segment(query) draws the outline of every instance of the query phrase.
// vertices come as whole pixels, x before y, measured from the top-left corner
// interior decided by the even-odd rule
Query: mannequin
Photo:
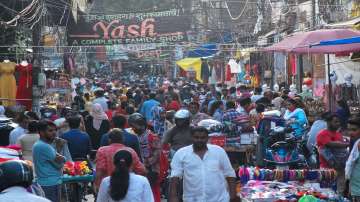
[[[337,87],[336,82],[338,79],[338,77],[335,71],[331,71],[333,72],[330,72],[330,78],[332,85],[331,92],[331,96],[330,100],[331,108],[329,106],[329,110],[333,112],[336,110],[336,103],[338,99],[339,101],[338,96],[339,92],[338,91],[339,89]],[[326,98],[327,100],[327,95]]]
[[[290,97],[294,97],[297,93],[296,84],[291,84],[289,89],[290,91],[289,95]]]
[[[345,83],[341,85],[341,99],[348,101],[357,101],[358,99],[357,91],[355,86],[356,85],[352,84],[352,75],[350,73],[346,73],[344,76]]]
[[[11,106],[15,105],[16,91],[16,82],[14,74],[16,64],[8,59],[7,58],[2,62],[4,63],[0,63],[0,98],[8,99],[10,100],[2,100],[3,106]]]
[[[24,59],[21,63],[22,66],[27,66],[28,64],[29,63],[25,60]]]
[[[333,70],[330,74],[330,79],[333,85],[334,84],[335,86],[338,77],[337,76],[336,72],[334,71]]]
[[[310,88],[312,87],[312,77],[310,72],[305,72],[305,75],[303,81],[303,85],[307,85],[309,89]]]
[[[25,60],[24,59],[21,63],[16,66],[16,70],[19,74],[18,85],[18,89],[16,94],[16,98],[19,99],[32,99],[32,65]],[[32,106],[32,101],[30,100],[19,100],[18,103],[26,107],[27,110],[31,110]]]

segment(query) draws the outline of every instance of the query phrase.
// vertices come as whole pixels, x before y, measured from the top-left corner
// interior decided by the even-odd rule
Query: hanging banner
[[[111,45],[122,44],[156,43],[173,43],[185,41],[187,40],[186,32],[191,29],[190,17],[181,15],[178,9],[170,9],[172,10],[154,12],[140,13],[131,13],[112,15],[79,15],[77,23],[73,22],[69,25],[68,38],[69,45],[77,46]]]

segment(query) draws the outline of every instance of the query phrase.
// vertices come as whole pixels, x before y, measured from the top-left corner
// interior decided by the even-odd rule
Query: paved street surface
[[[88,195],[87,197],[86,195],[87,201],[88,202],[95,202],[95,200],[93,196],[94,195]],[[162,201],[160,202],[167,202],[167,200],[166,199],[162,199]]]

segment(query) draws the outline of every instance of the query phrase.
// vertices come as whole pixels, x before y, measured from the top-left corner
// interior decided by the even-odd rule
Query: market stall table
[[[249,181],[246,185],[242,187],[240,193],[237,194],[242,198],[242,201],[261,202],[282,202],[286,201],[290,202],[294,201],[303,201],[302,197],[312,196],[315,200],[320,202],[324,201],[341,202],[345,202],[349,200],[337,195],[332,189],[328,188],[321,188],[319,184],[315,183],[301,182],[294,181],[285,183],[284,182],[270,181]]]
[[[86,187],[88,184],[93,182],[95,178],[94,175],[74,176],[65,175],[62,177],[62,181],[66,191],[66,201],[81,202],[83,197],[87,194],[84,193],[84,191],[87,190],[82,187]],[[70,187],[71,193],[69,198],[68,190],[69,188],[67,185],[71,186]]]
[[[244,164],[250,164],[252,161],[252,157],[255,153],[256,149],[256,146],[254,145],[242,145],[237,147],[231,146],[224,146],[224,150],[228,153],[241,153],[245,154],[245,162],[241,162]]]
[[[85,197],[89,183],[93,184],[95,177],[94,171],[88,166],[92,164],[90,164],[86,161],[78,161],[72,162],[70,161],[65,163],[64,168],[64,174],[62,178],[62,181],[65,188],[66,197],[66,201],[77,202],[81,202],[84,197],[85,199]],[[70,199],[68,193],[70,189]],[[67,185],[71,186],[70,187],[69,189]]]

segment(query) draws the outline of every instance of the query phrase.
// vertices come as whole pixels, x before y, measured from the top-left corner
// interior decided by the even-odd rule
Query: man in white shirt
[[[9,145],[13,145],[17,144],[19,138],[23,135],[27,133],[27,130],[28,124],[30,120],[28,116],[24,114],[20,114],[20,116],[18,118],[18,123],[19,123],[18,127],[17,127],[10,132],[9,137]]]
[[[94,92],[94,93],[96,97],[93,101],[92,104],[96,104],[97,103],[101,105],[103,109],[104,112],[107,112],[108,110],[108,100],[104,97],[104,93],[105,93],[104,89],[100,88],[97,88]]]
[[[240,201],[236,194],[235,185],[235,172],[232,167],[229,159],[225,151],[220,147],[215,145],[207,144],[208,138],[208,131],[202,127],[194,127],[191,131],[193,141],[192,145],[179,149],[175,154],[172,160],[171,165],[172,171],[171,171],[170,194],[170,201],[175,202],[179,201],[178,194],[178,189],[181,178],[183,180],[183,202],[230,202]]]

